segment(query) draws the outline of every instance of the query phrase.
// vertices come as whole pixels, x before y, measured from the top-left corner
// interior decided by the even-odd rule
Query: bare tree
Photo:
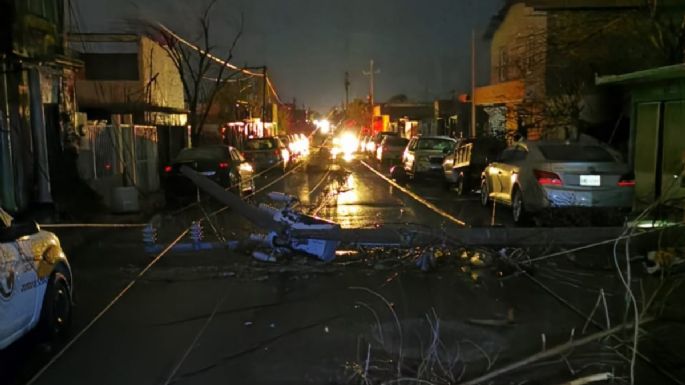
[[[665,64],[676,64],[685,62],[685,12],[681,9],[677,9],[676,7],[663,5],[655,0],[650,0],[648,5],[649,17],[649,27],[647,35],[651,43],[657,51],[662,53]]]
[[[545,23],[539,23],[536,15],[530,18],[525,29],[520,32],[512,44],[502,48],[500,65],[496,74],[500,81],[519,79],[524,81],[526,89],[525,101],[518,107],[519,120],[528,128],[537,128],[543,137],[556,137],[575,138],[589,123],[584,120],[593,109],[587,107],[587,95],[593,93],[594,75],[624,73],[662,65],[681,63],[685,55],[685,15],[682,8],[675,8],[652,1],[650,7],[609,10],[565,10],[549,11],[545,17]]]
[[[162,42],[165,50],[174,63],[181,76],[186,103],[188,110],[188,123],[191,129],[192,143],[198,143],[209,113],[220,91],[229,79],[241,74],[241,72],[229,67],[226,63],[231,61],[236,47],[243,33],[244,19],[241,12],[238,28],[226,52],[222,55],[219,48],[212,41],[212,31],[211,16],[216,0],[212,0],[204,9],[197,21],[199,26],[199,36],[193,41],[187,41],[162,24],[158,23],[148,23],[148,32]]]

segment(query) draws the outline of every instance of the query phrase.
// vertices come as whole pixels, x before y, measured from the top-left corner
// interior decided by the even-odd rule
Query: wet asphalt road
[[[539,351],[541,333],[550,344],[567,341],[571,330],[581,330],[586,320],[565,308],[531,281],[515,275],[503,280],[483,270],[478,278],[454,266],[445,266],[430,274],[386,260],[348,264],[344,256],[328,266],[306,258],[272,266],[257,263],[243,253],[217,250],[193,253],[171,253],[163,258],[35,380],[37,384],[229,384],[327,384],[346,383],[353,372],[345,367],[364,360],[367,344],[382,345],[394,358],[400,346],[408,362],[421,356],[418,346],[429,338],[426,316],[435,313],[441,320],[442,338],[468,362],[466,377],[485,371],[484,354],[504,361]],[[302,209],[349,227],[410,223],[431,226],[457,226],[382,179],[359,161],[331,165],[326,159],[315,159],[267,189],[297,195]],[[76,275],[76,306],[70,339],[77,335],[153,257],[142,250],[139,230],[119,230],[115,232],[93,231],[81,233],[82,241],[67,251]],[[536,277],[566,299],[589,312],[601,287],[606,292],[611,311],[620,314],[620,285],[610,270],[570,267],[566,260],[541,264]],[[9,384],[26,383],[65,343],[39,344],[29,336],[0,355],[0,381]],[[490,222],[490,211],[479,206],[477,195],[458,197],[435,181],[421,181],[405,186],[471,226]],[[167,212],[154,219],[160,227],[160,243],[168,242],[203,213],[197,207],[175,214]],[[213,224],[224,238],[239,239],[254,230],[249,223],[227,210],[213,218]],[[513,313],[514,326],[484,327],[468,322],[473,319],[501,319]],[[386,297],[400,320],[401,334],[387,307],[377,296],[356,287],[371,288]],[[586,352],[577,365],[605,358],[598,352]],[[268,184],[279,175],[270,175],[257,181],[258,187]],[[549,365],[550,373],[566,371],[565,364]],[[509,224],[509,213],[503,211],[495,222]],[[478,348],[465,344],[450,345],[452,341],[476,341]],[[207,201],[202,207],[209,213],[219,207]],[[205,227],[208,240],[215,240],[212,230]],[[264,193],[257,196],[257,201],[265,201]]]

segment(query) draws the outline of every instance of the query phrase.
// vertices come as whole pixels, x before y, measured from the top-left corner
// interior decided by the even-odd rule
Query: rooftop
[[[527,6],[541,11],[552,10],[579,10],[596,9],[619,8],[636,8],[645,6],[645,0],[506,0],[498,12],[491,19],[483,37],[487,40],[491,38],[504,20],[510,8],[514,5],[519,3],[523,3]],[[659,5],[668,7],[677,6],[684,6],[683,0],[661,0]]]
[[[685,79],[685,63],[643,70],[625,74],[600,76],[596,78],[595,83],[598,85],[611,85],[632,84],[665,80],[678,79]]]

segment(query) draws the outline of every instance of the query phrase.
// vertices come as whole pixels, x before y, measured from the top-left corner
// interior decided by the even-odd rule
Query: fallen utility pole
[[[357,245],[413,246],[415,239],[414,234],[388,228],[342,229],[338,227],[331,229],[322,229],[300,228],[296,226],[289,226],[281,221],[275,219],[273,213],[258,208],[245,202],[237,196],[204,176],[199,174],[191,168],[184,166],[180,170],[183,175],[187,177],[201,189],[251,222],[261,229],[272,231],[278,234],[286,234],[290,237],[338,241],[342,243]]]
[[[589,335],[580,339],[574,341],[570,341],[566,343],[547,350],[541,351],[526,358],[485,374],[474,379],[461,383],[461,385],[474,385],[486,382],[501,375],[526,366],[535,362],[558,355],[584,345],[600,340],[605,337],[610,336],[622,331],[631,329],[636,326],[632,324],[622,324],[613,328]],[[644,317],[636,327],[639,327],[655,319],[652,317]]]
[[[194,170],[186,166],[182,166],[180,170],[182,174],[188,178],[201,189],[242,216],[261,228],[278,232],[283,232],[286,228],[284,224],[277,221],[268,213],[242,201],[242,199],[229,191],[224,190],[222,186],[201,175]]]

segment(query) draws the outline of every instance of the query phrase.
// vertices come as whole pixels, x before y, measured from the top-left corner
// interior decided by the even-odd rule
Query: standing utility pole
[[[267,66],[263,66],[263,84],[262,105],[262,113],[261,120],[263,125],[265,125],[266,121],[267,101],[267,93],[268,83],[267,70]]]
[[[369,89],[370,103],[372,107],[374,104],[374,92],[375,80],[374,75],[376,74],[380,74],[380,70],[374,70],[374,60],[370,60],[370,64],[369,71],[363,71],[363,74],[370,77],[370,87]]]
[[[345,73],[344,87],[345,85],[345,103],[344,108],[345,112],[347,112],[349,104],[349,88],[350,86],[349,73],[347,70]]]
[[[471,50],[471,111],[470,134],[471,137],[476,137],[476,103],[475,99],[476,81],[476,61],[475,34],[475,30],[472,29]]]

